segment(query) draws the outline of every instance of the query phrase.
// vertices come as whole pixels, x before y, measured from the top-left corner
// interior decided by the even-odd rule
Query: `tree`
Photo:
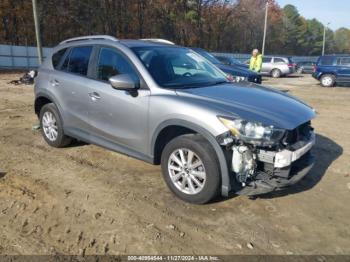
[[[337,30],[336,30],[334,34],[334,40],[336,48],[336,52],[343,53],[350,53],[350,30],[346,28],[341,28]]]
[[[44,46],[54,46],[64,39],[81,35],[100,34],[107,34],[122,38],[165,38],[181,45],[202,47],[212,51],[220,51],[246,53],[250,53],[253,48],[261,48],[262,43],[266,0],[84,0],[38,0],[40,23],[42,42]],[[322,49],[323,33],[323,24],[315,19],[308,20],[301,16],[295,6],[287,5],[282,9],[274,0],[269,0],[269,11],[266,44],[266,53],[271,54],[302,55],[319,55]],[[0,0],[0,43],[4,43],[20,45],[36,45],[31,0]],[[337,52],[350,52],[350,42],[349,29],[342,28],[334,32],[327,29],[326,42],[326,53]]]

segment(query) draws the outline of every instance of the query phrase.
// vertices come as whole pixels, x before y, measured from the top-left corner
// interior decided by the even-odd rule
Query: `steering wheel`
[[[182,76],[189,77],[191,77],[193,75],[189,72],[184,73]]]

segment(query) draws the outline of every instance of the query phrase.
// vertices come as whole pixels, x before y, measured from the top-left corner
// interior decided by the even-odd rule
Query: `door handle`
[[[101,98],[99,94],[96,92],[91,92],[93,93],[89,93],[89,95],[91,99],[91,100],[95,101]]]
[[[58,84],[60,84],[58,80],[54,79],[52,80],[50,80],[50,82],[53,87],[58,86],[60,85]]]

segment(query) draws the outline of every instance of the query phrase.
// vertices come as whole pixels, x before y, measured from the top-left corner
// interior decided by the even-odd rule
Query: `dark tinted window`
[[[265,63],[270,63],[271,62],[271,58],[269,57],[263,57],[262,62]]]
[[[68,48],[66,48],[59,50],[59,51],[54,54],[53,53],[52,59],[52,63],[54,68],[57,69],[58,66],[65,53],[67,49]]]
[[[66,58],[63,64],[61,69],[65,71],[77,74],[83,75],[87,75],[88,69],[89,60],[91,55],[92,50],[92,46],[83,46],[79,47],[75,47],[71,49],[69,54]]]
[[[319,64],[322,65],[333,65],[334,57],[322,57],[320,60]]]
[[[285,63],[284,59],[280,58],[274,58],[274,63]]]
[[[343,57],[345,58],[340,58],[339,60],[339,64],[342,65],[350,66],[350,57]]]
[[[101,80],[108,81],[108,79],[112,76],[113,76],[121,74],[129,74],[136,78],[137,78],[137,75],[134,70],[130,63],[119,53],[115,50],[108,48],[101,48],[97,68],[97,78]]]

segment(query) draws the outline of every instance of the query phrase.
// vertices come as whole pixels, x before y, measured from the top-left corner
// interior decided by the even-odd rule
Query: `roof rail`
[[[158,43],[162,43],[167,44],[174,45],[176,44],[170,41],[165,39],[151,38],[146,38],[144,39],[140,39],[140,40],[153,42]]]
[[[65,40],[59,43],[61,44],[59,45],[63,44],[77,41],[88,40],[106,40],[119,41],[118,39],[112,36],[106,35],[91,35],[89,36],[84,36],[72,38]]]

